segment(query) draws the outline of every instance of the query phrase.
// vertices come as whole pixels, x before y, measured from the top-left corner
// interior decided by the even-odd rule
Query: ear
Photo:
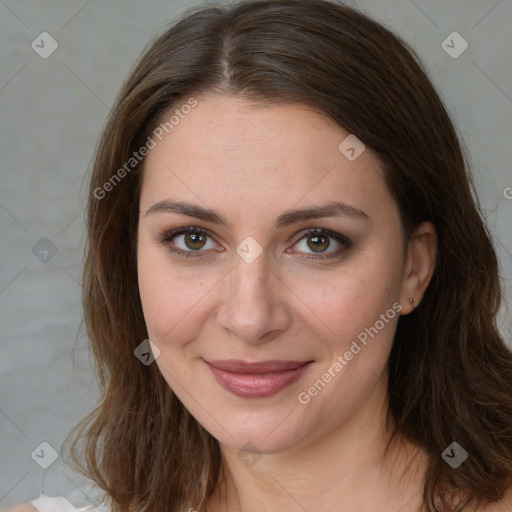
[[[403,306],[401,314],[409,314],[420,303],[433,275],[436,263],[437,247],[437,236],[435,226],[430,222],[424,222],[417,227],[407,243],[407,252],[404,270],[400,302]]]

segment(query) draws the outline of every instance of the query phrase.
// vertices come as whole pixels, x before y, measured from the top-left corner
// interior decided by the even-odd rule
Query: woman
[[[102,137],[91,180],[84,285],[86,323],[103,388],[103,400],[75,433],[72,453],[83,463],[82,470],[103,489],[112,511],[381,511],[508,511],[512,505],[512,356],[495,326],[501,296],[496,255],[479,210],[467,164],[450,118],[412,49],[385,28],[351,8],[321,0],[257,0],[226,7],[206,7],[188,15],[159,38],[142,57],[120,93]],[[29,509],[52,510],[52,499],[42,498]]]

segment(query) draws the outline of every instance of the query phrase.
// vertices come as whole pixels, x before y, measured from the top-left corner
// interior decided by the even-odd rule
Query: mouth
[[[312,365],[313,361],[283,361],[277,360],[249,363],[237,360],[224,360],[222,361],[205,361],[217,382],[226,390],[237,396],[245,398],[261,398],[274,395],[299,379]]]

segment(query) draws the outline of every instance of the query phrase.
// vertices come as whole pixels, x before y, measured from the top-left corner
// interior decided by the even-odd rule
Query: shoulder
[[[512,511],[512,486],[506,492],[503,498],[499,500],[489,504],[486,506],[478,508],[476,512],[508,512]]]
[[[21,504],[14,505],[6,509],[2,509],[0,512],[37,512],[37,509],[30,503],[19,503]]]
[[[74,507],[68,500],[62,497],[50,497],[42,494],[40,497],[30,502],[17,504],[7,509],[2,509],[0,512],[97,512],[107,512],[105,508],[100,509],[90,506],[79,508]]]

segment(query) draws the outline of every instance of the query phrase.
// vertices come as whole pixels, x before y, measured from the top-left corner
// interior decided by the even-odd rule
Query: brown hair
[[[263,104],[289,103],[307,105],[327,115],[356,136],[379,156],[389,189],[400,210],[405,234],[410,237],[420,222],[431,220],[438,231],[438,253],[435,273],[418,310],[400,318],[389,362],[389,416],[394,422],[393,438],[403,437],[422,447],[429,456],[424,488],[426,510],[461,510],[468,504],[484,504],[500,499],[512,482],[512,355],[502,340],[495,322],[501,299],[498,265],[491,239],[480,213],[468,164],[448,114],[413,49],[389,30],[352,8],[321,0],[254,0],[228,6],[208,6],[189,12],[151,45],[123,85],[100,141],[91,180],[88,208],[88,236],[83,285],[85,321],[98,369],[103,397],[95,410],[74,430],[72,452],[85,473],[107,492],[114,512],[175,510],[179,506],[197,504],[217,486],[220,473],[219,444],[189,413],[168,387],[156,365],[144,366],[132,353],[147,336],[137,285],[136,238],[139,197],[143,159],[106,191],[106,184],[145,142],[163,114],[192,96],[207,92],[238,95]],[[441,458],[442,451],[456,440],[470,455],[458,469],[453,469]],[[465,497],[457,506],[449,499],[451,489]]]

